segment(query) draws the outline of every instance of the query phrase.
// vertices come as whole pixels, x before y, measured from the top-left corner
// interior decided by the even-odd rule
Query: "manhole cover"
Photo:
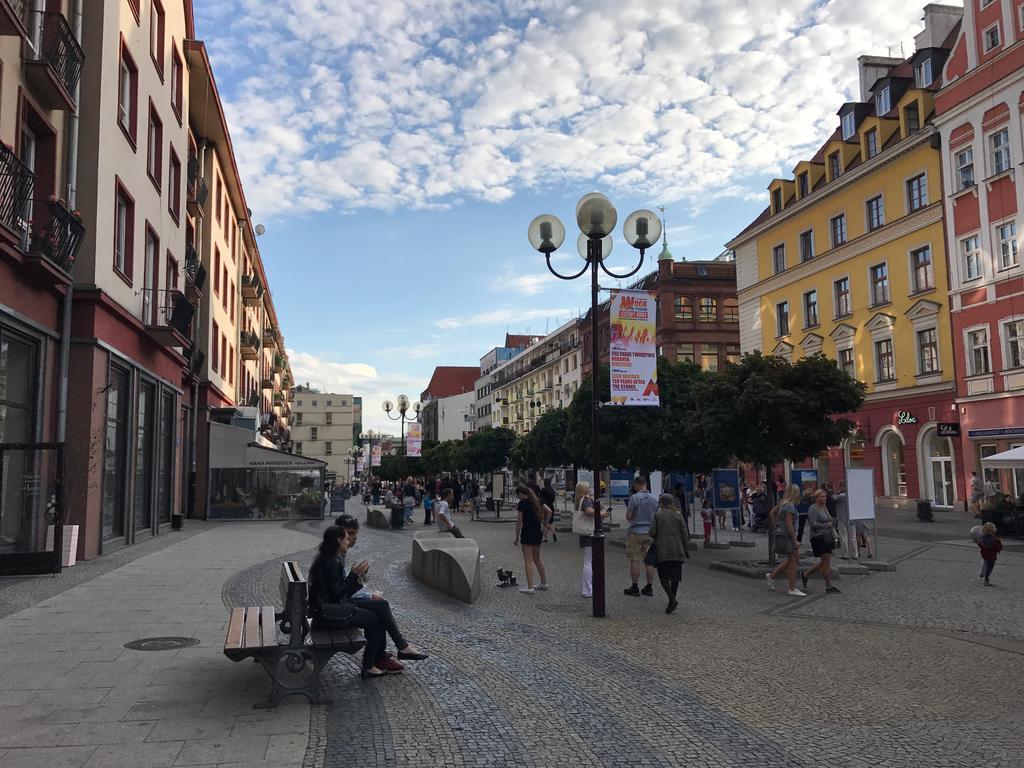
[[[196,638],[184,637],[158,637],[154,638],[145,638],[131,641],[124,644],[125,648],[142,651],[160,651],[175,650],[198,645],[200,641]]]

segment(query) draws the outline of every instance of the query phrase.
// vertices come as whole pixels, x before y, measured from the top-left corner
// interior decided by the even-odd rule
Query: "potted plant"
[[[311,488],[304,488],[298,496],[296,503],[299,513],[304,517],[321,517],[323,513],[323,494]]]
[[[925,499],[918,499],[916,503],[917,505],[917,517],[919,521],[926,522],[930,522],[934,521],[934,518],[932,510],[932,501]]]

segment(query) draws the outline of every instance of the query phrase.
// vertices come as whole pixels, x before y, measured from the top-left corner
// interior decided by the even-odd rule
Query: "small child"
[[[429,526],[433,524],[433,516],[432,514],[434,505],[434,501],[432,492],[429,492],[424,495],[423,500],[424,515],[425,515],[424,525]]]
[[[984,564],[982,573],[985,586],[991,586],[990,577],[999,553],[1003,547],[1002,541],[997,534],[996,526],[990,522],[982,525],[982,537],[977,541]]]

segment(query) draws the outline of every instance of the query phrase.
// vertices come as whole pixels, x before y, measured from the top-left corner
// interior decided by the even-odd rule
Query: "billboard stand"
[[[732,514],[739,511],[739,469],[714,469],[711,474],[713,506],[715,511],[719,510],[728,511]],[[715,527],[715,541],[707,546],[716,549],[726,549],[738,542],[718,542],[717,527]]]
[[[874,546],[873,559],[877,564],[879,570],[892,570],[892,565],[878,563],[879,553],[875,507],[874,480],[874,471],[869,468],[856,468],[846,467],[846,476],[848,520],[845,533],[851,558],[859,560],[859,551],[856,534],[856,523],[871,521],[870,530]]]

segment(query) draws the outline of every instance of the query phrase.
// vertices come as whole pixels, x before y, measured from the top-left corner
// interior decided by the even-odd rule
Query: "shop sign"
[[[968,432],[968,438],[995,437],[1011,437],[1024,436],[1024,427],[1005,427],[1001,428],[970,430]]]
[[[904,425],[915,424],[919,422],[916,417],[909,411],[897,411],[897,425]]]
[[[938,423],[937,426],[938,435],[941,437],[960,437],[961,435],[960,423]]]

